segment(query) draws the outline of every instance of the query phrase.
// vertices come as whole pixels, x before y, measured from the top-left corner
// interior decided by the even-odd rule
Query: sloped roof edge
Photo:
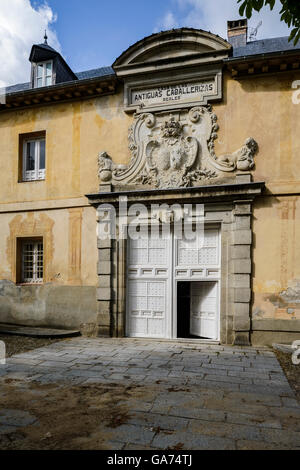
[[[152,41],[153,43],[158,40],[165,40],[175,38],[176,36],[181,37],[185,35],[192,34],[205,37],[213,40],[225,49],[230,50],[232,49],[232,45],[229,42],[217,35],[205,30],[185,27],[180,28],[168,30],[152,34],[140,40],[132,45],[123,52],[115,61],[112,66],[117,67],[122,65],[126,63],[126,59],[135,51],[142,49],[146,45],[150,45]]]
[[[77,78],[74,81],[66,82],[68,84],[76,83],[78,84],[87,80],[99,79],[107,77],[115,77],[115,73],[112,67],[102,67],[97,69],[93,69],[88,71],[79,72],[75,74]],[[19,93],[27,91],[32,91],[30,84],[30,82],[25,82],[27,83],[18,84],[6,87],[6,93],[8,94]],[[52,85],[47,88],[52,88],[56,85]],[[64,85],[63,82],[57,85]],[[38,89],[42,90],[43,88]]]

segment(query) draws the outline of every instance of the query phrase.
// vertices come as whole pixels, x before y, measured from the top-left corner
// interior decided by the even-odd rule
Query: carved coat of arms
[[[214,145],[219,127],[217,123],[217,116],[213,113],[210,105],[194,108],[189,111],[177,111],[172,114],[168,113],[152,114],[148,113],[136,115],[132,126],[129,131],[129,147],[132,157],[128,166],[116,166],[109,161],[110,157],[103,151],[99,156],[99,175],[104,183],[110,178],[113,184],[124,184],[145,185],[155,188],[166,188],[189,187],[220,178],[223,174],[237,170],[242,171],[250,171],[254,166],[254,156],[259,148],[253,138],[248,138],[243,146],[234,153],[217,157],[215,153]]]
[[[156,139],[149,141],[146,146],[146,161],[145,172],[138,178],[143,184],[148,183],[158,187],[179,187],[184,185],[188,185],[188,176],[195,164],[198,156],[199,145],[197,139],[193,137],[184,135],[183,125],[172,116],[170,119],[164,122],[161,128],[159,135]]]

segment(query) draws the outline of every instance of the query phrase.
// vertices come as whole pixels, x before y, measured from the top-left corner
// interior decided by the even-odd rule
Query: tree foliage
[[[300,38],[300,0],[278,0],[282,3],[282,8],[280,12],[281,17],[281,21],[283,21],[287,24],[289,28],[292,28],[289,40],[294,40],[294,44],[296,45]],[[277,0],[238,0],[238,3],[242,3],[239,10],[241,16],[247,15],[245,16],[250,19],[254,10],[258,12],[265,6],[269,5],[269,6],[272,11]]]

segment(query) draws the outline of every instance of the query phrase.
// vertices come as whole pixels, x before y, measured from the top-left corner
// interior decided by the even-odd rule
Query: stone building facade
[[[299,202],[300,104],[299,87],[300,48],[292,46],[287,37],[247,42],[247,21],[240,20],[228,23],[228,41],[206,31],[185,28],[158,33],[141,40],[122,53],[112,66],[75,74],[60,55],[46,43],[33,46],[30,57],[32,68],[30,83],[8,87],[5,102],[0,107],[0,322],[12,324],[78,329],[82,324],[92,324],[99,335],[165,338],[197,338],[229,344],[270,344],[275,341],[291,341],[300,337],[300,287]],[[177,237],[176,227],[186,221],[191,229],[199,223],[203,230],[193,240]],[[144,235],[138,239],[130,236],[130,227],[135,224]],[[149,225],[156,227],[157,237],[149,236]],[[110,228],[110,237],[102,236]],[[170,228],[161,236],[164,226]]]

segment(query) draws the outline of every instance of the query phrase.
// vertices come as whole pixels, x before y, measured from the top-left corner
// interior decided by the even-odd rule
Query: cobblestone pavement
[[[106,448],[115,450],[122,449],[265,449],[300,449],[300,407],[274,354],[266,348],[247,348],[187,343],[165,342],[128,339],[95,339],[75,338],[9,358],[5,366],[0,366],[0,389],[7,379],[18,380],[24,384],[34,381],[40,384],[62,384],[86,386],[97,383],[124,383],[139,387],[146,392],[133,397],[124,397],[124,404],[129,412],[126,422],[109,430]],[[0,409],[0,435],[22,426],[32,425],[34,418],[24,410]]]

